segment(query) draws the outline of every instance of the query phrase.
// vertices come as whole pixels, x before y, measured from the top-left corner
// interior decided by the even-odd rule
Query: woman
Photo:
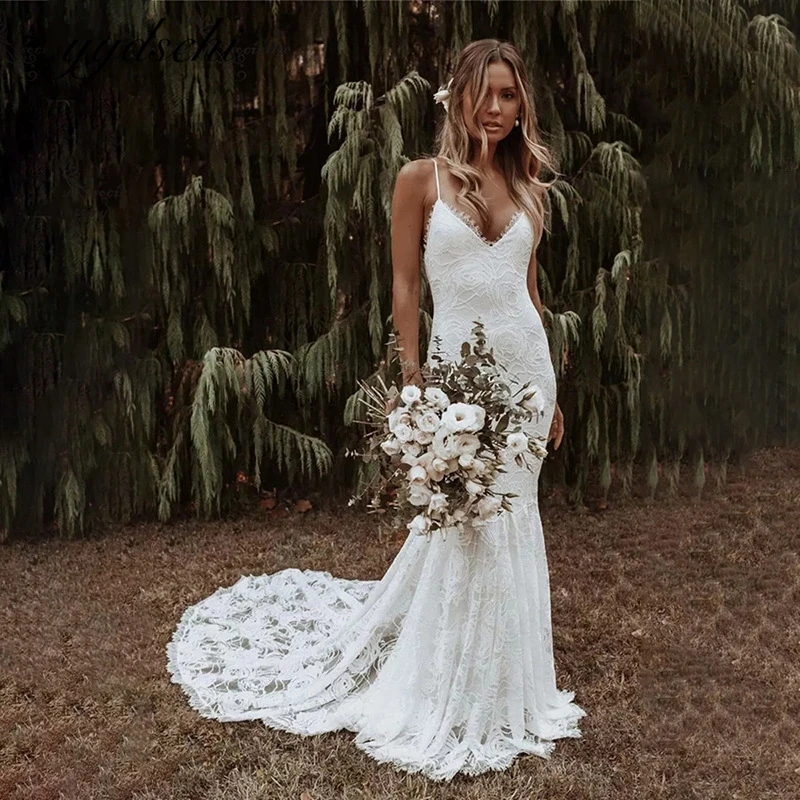
[[[498,490],[516,493],[513,509],[466,536],[424,537],[411,533],[381,581],[347,581],[323,572],[289,569],[271,575],[247,576],[187,610],[167,648],[172,681],[181,684],[199,713],[224,721],[260,719],[268,726],[306,735],[347,728],[357,733],[354,744],[378,760],[437,780],[507,768],[520,752],[549,757],[557,738],[581,736],[577,723],[586,712],[573,702],[574,693],[556,689],[550,618],[549,578],[537,499],[538,474],[511,462]],[[435,307],[429,357],[437,343],[444,357],[456,358],[476,319],[483,320],[488,344],[516,380],[538,384],[546,409],[527,431],[561,441],[563,429],[536,282],[535,247],[542,235],[545,186],[536,175],[549,156],[539,142],[524,64],[514,47],[491,39],[469,44],[460,55],[448,92],[438,94],[448,108],[437,159],[414,160],[399,171],[393,202],[392,235],[394,322],[403,351],[403,380],[421,384],[418,351],[420,248]]]

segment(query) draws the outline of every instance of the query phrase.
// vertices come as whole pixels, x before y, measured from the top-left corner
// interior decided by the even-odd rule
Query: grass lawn
[[[345,577],[380,579],[402,543],[397,534],[375,534],[375,519],[346,509],[336,513],[315,510],[279,518],[260,512],[234,521],[120,526],[102,537],[75,541],[20,541],[1,546],[0,798],[15,800],[134,798],[138,800],[205,800],[430,798],[528,800],[604,800],[620,798],[800,799],[800,449],[770,449],[756,452],[744,474],[731,469],[725,489],[695,501],[688,486],[679,496],[655,501],[612,499],[605,511],[577,513],[556,496],[540,499],[551,579],[555,656],[559,688],[572,689],[587,714],[581,721],[582,739],[560,739],[550,760],[523,755],[506,771],[439,784],[376,763],[352,745],[348,731],[305,738],[265,728],[260,722],[221,723],[198,716],[166,672],[166,644],[185,607],[241,577],[292,567],[323,569]]]

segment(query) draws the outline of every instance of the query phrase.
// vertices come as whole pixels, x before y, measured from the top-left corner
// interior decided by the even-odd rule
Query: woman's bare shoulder
[[[410,196],[415,196],[421,199],[427,195],[434,180],[433,159],[429,157],[425,157],[406,162],[398,172],[396,180],[397,188]]]

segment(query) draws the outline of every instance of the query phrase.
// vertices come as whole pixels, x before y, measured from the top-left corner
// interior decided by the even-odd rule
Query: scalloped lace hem
[[[310,728],[283,714],[272,714],[262,711],[255,712],[250,719],[262,722],[266,727],[305,737],[317,736],[321,733],[346,730],[357,735],[353,739],[353,745],[377,762],[390,765],[409,774],[420,774],[435,782],[449,782],[458,774],[475,776],[488,772],[506,770],[519,756],[532,755],[549,760],[555,749],[556,740],[564,738],[583,738],[578,722],[587,714],[585,710],[573,702],[574,693],[562,689],[558,694],[565,702],[559,719],[547,719],[550,730],[547,739],[531,733],[521,739],[501,737],[490,746],[477,746],[467,743],[453,743],[446,749],[435,755],[393,742],[378,742],[364,737],[363,730],[358,723],[342,721],[338,724]],[[180,686],[186,694],[189,705],[203,717],[220,721],[241,721],[241,716],[228,719],[215,713],[181,674],[176,643],[170,642],[166,647],[171,682]]]

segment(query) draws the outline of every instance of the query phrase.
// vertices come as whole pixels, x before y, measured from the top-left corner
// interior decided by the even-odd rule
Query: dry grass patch
[[[221,723],[198,716],[166,671],[165,646],[185,607],[246,574],[256,575],[289,567],[323,569],[348,578],[380,579],[402,543],[396,535],[375,536],[374,519],[343,510],[270,520],[259,513],[234,521],[119,527],[98,540],[15,542],[4,546],[1,611],[3,676],[0,691],[0,797],[15,800],[69,799],[204,800],[435,798],[526,800],[636,798],[771,799],[800,797],[800,625],[796,619],[800,600],[800,449],[759,451],[745,475],[732,472],[726,489],[697,503],[688,490],[655,503],[615,500],[603,513],[572,512],[556,497],[542,498],[542,513],[550,565],[556,664],[560,687],[573,689],[588,714],[581,722],[584,739],[559,740],[551,760],[522,756],[506,771],[439,784],[376,763],[352,745],[348,731],[305,738],[265,728],[261,723]]]

